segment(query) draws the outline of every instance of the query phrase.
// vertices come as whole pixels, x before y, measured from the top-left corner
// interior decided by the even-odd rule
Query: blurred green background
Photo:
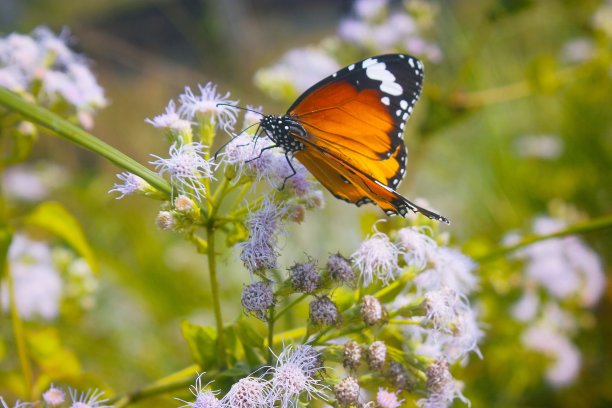
[[[399,190],[408,197],[423,196],[453,222],[448,229],[454,243],[470,252],[497,246],[508,231],[528,227],[536,215],[562,211],[576,212],[578,221],[612,212],[612,58],[610,38],[592,28],[592,17],[601,1],[472,0],[434,2],[439,8],[430,34],[444,53],[441,62],[427,65],[424,94],[408,127],[406,140],[409,151],[408,177]],[[243,104],[262,105],[267,113],[283,113],[291,101],[273,100],[253,84],[255,71],[276,62],[289,49],[316,43],[336,32],[339,20],[349,14],[353,2],[317,0],[179,0],[82,0],[0,0],[0,33],[27,32],[43,24],[57,32],[67,26],[76,42],[72,46],[87,56],[111,104],[96,116],[94,134],[143,163],[151,161],[150,154],[163,154],[168,147],[158,131],[143,121],[162,112],[168,101],[182,92],[184,87],[214,81],[222,93],[228,91]],[[68,170],[69,182],[51,194],[77,216],[102,264],[96,307],[80,318],[58,321],[58,343],[76,356],[85,379],[120,394],[188,366],[191,360],[179,330],[182,319],[212,324],[204,258],[174,234],[160,232],[154,224],[158,203],[134,196],[117,202],[108,192],[119,170],[96,156],[51,136],[39,138],[33,158],[59,163]],[[456,373],[474,407],[612,406],[612,293],[609,285],[588,328],[575,339],[583,354],[581,374],[574,384],[560,389],[551,388],[522,358],[513,358],[512,327],[496,327],[495,307],[487,310],[482,362],[476,358]],[[308,255],[320,258],[338,250],[350,255],[379,212],[372,207],[359,209],[328,197],[325,211],[309,215],[303,225],[289,229],[282,256],[287,265]],[[228,320],[242,312],[236,297],[249,275],[230,250],[222,257],[224,308]],[[561,152],[552,160],[523,153],[520,138],[531,135],[554,135]],[[575,38],[591,38],[598,57],[576,69],[564,57],[564,46]],[[513,274],[507,266],[491,265],[481,271],[483,304],[505,295],[488,277]],[[609,265],[611,237],[610,230],[585,236],[589,244]],[[15,366],[10,342],[0,343],[3,371]],[[160,397],[139,406],[177,406],[169,397]],[[50,336],[41,324],[40,336]]]

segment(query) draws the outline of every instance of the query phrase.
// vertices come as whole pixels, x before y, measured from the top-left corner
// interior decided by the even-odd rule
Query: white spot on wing
[[[366,74],[370,79],[380,81],[381,83],[380,90],[389,95],[398,96],[402,94],[403,90],[402,86],[395,81],[395,77],[390,71],[386,69],[385,63],[370,63],[366,69]],[[365,68],[366,67],[365,63],[369,60],[363,62]]]
[[[348,70],[351,71],[355,68],[355,64],[350,64],[352,65],[348,66]]]
[[[414,60],[411,58],[410,57],[408,61],[410,66],[414,68]]]
[[[362,68],[366,68],[377,63],[377,60],[372,58],[368,58],[362,62]]]
[[[388,106],[390,105],[390,99],[386,96],[384,97],[382,97],[381,100],[382,103]]]
[[[402,101],[401,99],[400,104],[401,109],[406,110],[408,106],[408,105],[407,101],[403,100]]]

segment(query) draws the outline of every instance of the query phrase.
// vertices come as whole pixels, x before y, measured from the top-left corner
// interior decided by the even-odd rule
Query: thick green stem
[[[216,266],[215,239],[215,233],[214,226],[210,225],[207,228],[207,240],[208,244],[207,253],[209,272],[214,312],[217,330],[217,347],[219,363],[221,369],[225,368],[227,363],[224,339],[223,319],[221,309],[220,297]]]
[[[608,215],[588,222],[571,226],[564,230],[555,233],[527,238],[516,244],[496,249],[489,253],[475,258],[475,260],[482,264],[504,256],[519,249],[544,240],[566,236],[570,235],[581,234],[593,231],[602,230],[612,228],[612,215]]]
[[[50,111],[33,103],[27,101],[5,88],[0,87],[0,105],[3,105],[10,109],[18,112],[29,120],[42,126],[50,130],[57,135],[104,157],[119,167],[132,173],[142,178],[155,188],[169,195],[171,194],[171,188],[168,182],[136,161],[70,122],[62,118]]]

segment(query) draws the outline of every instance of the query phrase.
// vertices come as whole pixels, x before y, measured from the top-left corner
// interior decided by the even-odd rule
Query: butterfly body
[[[350,65],[317,83],[302,94],[288,110],[286,114],[281,116],[265,115],[259,123],[276,147],[281,147],[285,152],[290,166],[290,155],[298,160],[336,197],[359,206],[366,203],[378,204],[388,215],[398,214],[405,216],[409,210],[421,213],[429,218],[449,223],[446,218],[416,205],[402,196],[395,190],[405,175],[407,154],[403,139],[404,127],[420,95],[423,77],[423,65],[417,58],[403,54],[389,54],[369,58]]]

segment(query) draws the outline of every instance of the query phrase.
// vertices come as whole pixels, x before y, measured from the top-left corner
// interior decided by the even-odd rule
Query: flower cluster
[[[211,384],[203,386],[201,380],[202,374],[197,377],[195,386],[189,388],[195,398],[194,402],[181,401],[185,403],[184,407],[211,408],[260,408],[278,406],[283,408],[296,407],[304,400],[320,399],[326,401],[328,388],[323,382],[320,375],[324,368],[321,364],[320,352],[308,345],[290,346],[284,348],[276,358],[276,364],[264,370],[260,377],[254,374],[238,380],[222,398],[217,397],[219,392],[205,388]]]
[[[80,392],[76,389],[68,388],[68,397],[62,388],[51,385],[42,395],[41,401],[29,402],[21,402],[17,401],[13,406],[15,408],[22,408],[39,406],[42,402],[45,407],[54,408],[66,407],[75,408],[112,408],[112,405],[106,405],[109,399],[103,399],[104,392],[97,389],[91,389],[84,392]],[[3,408],[9,408],[5,400],[0,396],[0,402]]]
[[[51,248],[46,242],[33,240],[22,234],[17,234],[13,238],[9,251],[9,261],[13,282],[16,306],[21,318],[25,320],[54,320],[59,314],[61,306],[69,304],[81,309],[90,309],[94,303],[94,295],[97,289],[97,282],[90,267],[84,259],[76,256],[70,251],[61,247]],[[6,310],[9,306],[9,300],[7,284],[5,280],[2,285],[2,307]]]
[[[66,113],[70,116],[76,116],[83,127],[89,128],[93,126],[93,113],[107,104],[103,89],[98,83],[83,57],[73,52],[67,45],[68,33],[64,32],[58,36],[45,27],[39,27],[29,35],[14,33],[0,39],[0,85],[15,92],[27,95],[38,103],[53,109],[62,109],[63,104],[71,107]]]
[[[579,372],[581,361],[580,353],[570,339],[579,326],[579,315],[586,309],[594,306],[603,294],[606,279],[600,259],[581,239],[575,236],[549,239],[519,250],[514,255],[514,260],[522,264],[523,272],[521,283],[522,297],[511,307],[511,314],[516,320],[526,325],[521,339],[526,347],[541,353],[552,359],[553,363],[547,368],[546,377],[550,383],[556,386],[563,386],[573,382]],[[565,228],[566,224],[563,220],[549,217],[538,217],[533,221],[532,232],[537,235],[544,235],[554,233]],[[517,233],[512,233],[506,236],[506,244],[518,243],[522,237]]]

